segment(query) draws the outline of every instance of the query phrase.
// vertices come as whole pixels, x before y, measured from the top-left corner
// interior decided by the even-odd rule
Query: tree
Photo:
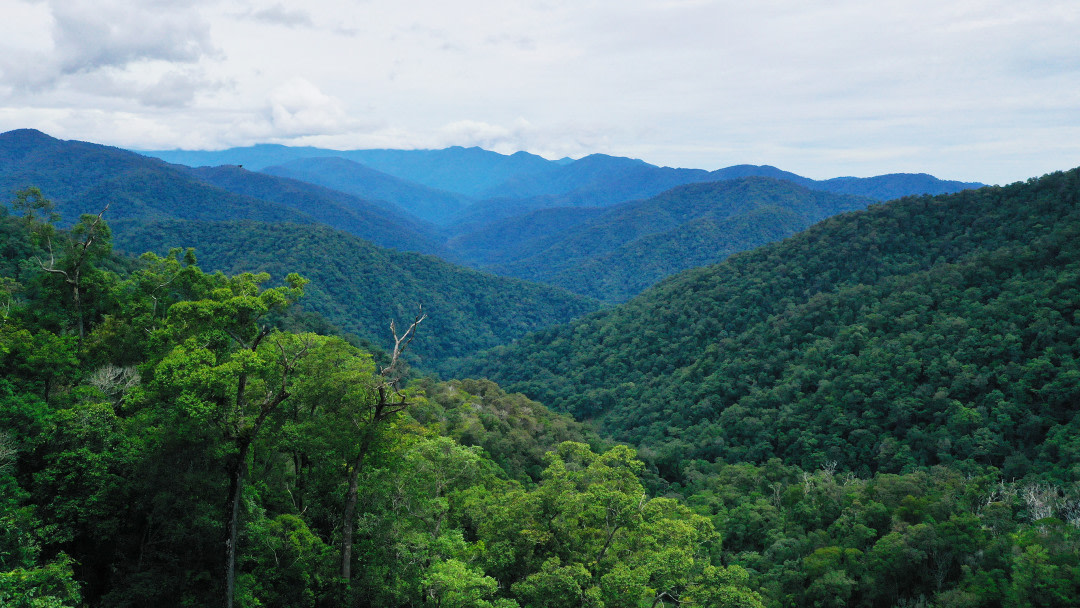
[[[62,257],[57,261],[53,241],[55,232],[50,225],[42,232],[49,258],[47,263],[40,258],[36,259],[41,269],[47,273],[59,276],[72,290],[72,302],[75,315],[80,349],[85,335],[85,324],[83,310],[84,278],[93,261],[103,258],[111,251],[111,230],[101,218],[109,205],[96,215],[84,214],[65,236],[62,242],[63,250]],[[27,217],[30,222],[34,221],[29,211]]]
[[[263,320],[269,313],[284,309],[303,293],[304,279],[295,274],[286,277],[286,286],[261,290],[260,286],[270,275],[245,273],[228,280],[226,285],[211,292],[210,297],[202,300],[177,302],[169,310],[169,322],[159,333],[181,342],[159,364],[155,374],[158,381],[168,386],[177,402],[194,422],[216,426],[225,445],[225,468],[228,478],[228,494],[224,528],[225,544],[224,567],[225,606],[232,608],[235,596],[237,551],[239,539],[241,500],[251,447],[268,420],[290,396],[291,384],[297,364],[322,338],[312,335],[297,335],[274,332]]]
[[[373,400],[350,411],[351,424],[361,433],[360,443],[347,464],[349,479],[345,505],[342,518],[343,534],[341,546],[341,577],[348,586],[351,579],[351,574],[355,511],[357,503],[359,478],[363,465],[380,426],[396,414],[407,408],[410,404],[400,385],[406,373],[405,363],[401,356],[415,337],[418,326],[426,319],[426,315],[421,308],[404,333],[398,336],[395,322],[391,319],[390,328],[395,342],[389,362],[380,372],[373,391]]]

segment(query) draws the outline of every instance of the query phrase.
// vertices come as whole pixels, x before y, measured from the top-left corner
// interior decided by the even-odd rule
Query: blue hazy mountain
[[[866,178],[844,177],[825,180],[814,180],[770,166],[738,165],[713,171],[660,167],[639,160],[595,154],[569,164],[557,166],[541,172],[518,176],[485,192],[486,199],[534,199],[538,197],[550,197],[551,206],[603,206],[629,200],[650,197],[676,186],[692,183],[712,182],[747,177],[765,177],[786,180],[811,189],[843,194],[854,194],[885,200],[911,195],[950,193],[980,187],[984,184],[942,180],[926,174],[893,174]],[[491,205],[483,201],[479,205]]]
[[[549,161],[539,156],[523,152],[505,155],[475,147],[466,148],[457,146],[439,150],[393,150],[381,149],[344,151],[309,147],[291,147],[274,144],[261,144],[216,151],[194,151],[176,150],[139,152],[171,162],[194,167],[238,164],[252,170],[258,170],[304,158],[337,157],[357,162],[377,171],[432,188],[474,197],[518,175],[536,172],[559,166],[563,161]]]
[[[236,164],[255,170],[305,159],[332,157],[347,159],[399,179],[474,199],[472,205],[460,205],[462,199],[445,200],[448,210],[427,209],[420,217],[439,217],[441,222],[462,223],[470,229],[485,221],[499,220],[545,208],[605,206],[630,200],[649,198],[675,186],[755,176],[782,179],[813,189],[844,194],[856,194],[886,201],[908,195],[949,193],[982,186],[978,183],[941,180],[928,174],[892,174],[866,178],[842,177],[825,180],[814,180],[767,165],[737,165],[716,170],[659,167],[637,159],[595,154],[575,160],[564,158],[553,162],[525,152],[504,155],[478,148],[453,147],[440,150],[361,150],[339,151],[317,148],[266,144],[218,151],[163,151],[143,153],[190,166]],[[325,185],[336,177],[308,175],[308,179]]]
[[[251,171],[232,165],[215,167],[203,167],[191,169],[192,173],[206,182],[235,193],[281,204],[306,214],[316,221],[371,241],[380,246],[435,255],[448,259],[455,258],[443,244],[443,239],[438,233],[436,227],[414,216],[395,204],[375,199],[368,199],[295,179]]]
[[[443,223],[470,203],[461,195],[431,188],[418,183],[401,179],[348,159],[337,157],[318,157],[294,160],[262,169],[263,173],[300,180],[367,199],[387,201],[426,221]]]
[[[247,219],[263,221],[308,223],[314,220],[305,214],[282,204],[233,193],[202,181],[187,169],[120,149],[86,142],[60,140],[35,130],[23,129],[0,134],[0,192],[9,197],[18,189],[35,186],[54,202],[63,222],[72,222],[83,213],[98,213],[108,205],[107,220],[127,218],[156,219],[173,218],[203,220]]]
[[[302,182],[250,172],[235,166],[197,169],[171,164],[121,149],[85,142],[59,140],[35,130],[24,129],[0,134],[0,191],[8,201],[16,190],[36,185],[54,204],[64,223],[74,222],[81,213],[98,213],[107,206],[106,221],[128,220],[145,221],[172,219],[212,221],[249,220],[306,224],[323,223],[385,247],[441,255],[452,258],[430,226],[387,204],[377,204]]]
[[[523,218],[520,225],[553,226],[546,234],[524,231],[509,219],[450,242],[465,259],[483,259],[488,267],[498,273],[559,286],[578,293],[609,301],[624,301],[668,276],[690,268],[716,263],[732,254],[785,238],[829,216],[866,207],[875,201],[869,198],[818,191],[774,178],[749,177],[732,180],[682,185],[645,200],[628,202],[585,213],[556,214],[554,210],[538,211]]]

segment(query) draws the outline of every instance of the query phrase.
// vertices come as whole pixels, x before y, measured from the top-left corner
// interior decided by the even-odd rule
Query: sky
[[[33,127],[51,135],[135,149],[219,149],[265,142],[342,149],[478,146],[504,153],[526,150],[553,159],[599,153],[635,157],[657,165],[714,169],[742,163],[773,165],[814,179],[922,171],[947,179],[1004,184],[1080,165],[1080,3],[1075,0],[751,0],[534,0],[303,0],[0,0],[0,131]]]

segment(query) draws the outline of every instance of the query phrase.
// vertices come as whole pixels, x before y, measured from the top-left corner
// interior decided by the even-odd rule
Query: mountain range
[[[279,606],[483,606],[499,608],[576,608],[582,606],[1074,606],[1080,588],[1080,168],[1012,184],[946,194],[917,194],[942,184],[913,175],[810,183],[771,167],[737,166],[649,194],[677,172],[626,159],[550,162],[481,151],[377,151],[386,163],[378,169],[313,149],[308,163],[331,158],[352,194],[257,171],[247,162],[191,167],[26,130],[0,134],[0,184],[10,194],[36,184],[57,204],[58,225],[0,207],[0,533],[0,605],[115,606],[223,604]],[[411,213],[394,200],[435,189],[461,202],[436,221]],[[405,354],[415,373],[378,347],[418,312],[429,313]],[[573,286],[607,299],[609,304],[556,287],[470,269],[408,248]],[[453,170],[424,164],[451,155],[485,159],[458,172],[473,194],[451,189]],[[65,226],[105,206],[117,248],[110,252],[106,232]],[[263,167],[293,165],[292,150],[269,146]],[[444,180],[441,187],[394,175],[392,164]],[[875,197],[897,187],[902,198],[879,203]],[[825,182],[860,193],[827,192]]]
[[[306,305],[347,331],[378,345],[385,342],[391,317],[411,315],[414,305],[423,304],[430,313],[432,332],[418,340],[414,352],[423,363],[507,342],[548,324],[569,320],[596,308],[596,301],[555,288],[470,270],[429,255],[407,252],[411,250],[454,257],[441,243],[433,227],[390,204],[375,202],[298,181],[249,171],[236,166],[188,168],[118,149],[84,142],[61,141],[30,129],[0,134],[0,187],[10,192],[34,185],[53,201],[63,223],[73,223],[81,213],[97,213],[109,206],[103,217],[112,225],[116,248],[136,255],[148,250],[163,253],[174,247],[194,247],[206,270],[269,271],[278,282],[289,272],[301,272],[313,280]]]
[[[257,146],[212,152],[145,152],[192,165],[229,161],[279,176],[291,177],[368,199],[381,201],[438,226],[442,251],[429,242],[412,248],[500,274],[557,285],[583,295],[611,302],[621,302],[676,271],[720,261],[729,254],[789,235],[830,214],[864,207],[874,201],[909,195],[954,192],[981,184],[941,180],[925,174],[894,174],[868,178],[839,178],[817,181],[769,166],[740,165],[714,171],[660,167],[639,160],[595,154],[576,160],[549,161],[523,152],[508,156],[473,148],[450,148],[443,150],[335,150],[274,146]],[[691,190],[689,185],[733,182],[750,178],[771,178],[741,189],[752,192],[737,211],[731,209],[733,192],[719,186],[703,186],[693,198],[695,211],[684,213],[680,221],[662,209]],[[777,209],[765,201],[788,200]],[[822,193],[855,197],[838,196],[825,203]]]
[[[605,434],[638,446],[667,474],[677,476],[678,463],[693,459],[764,463],[775,457],[810,470],[830,462],[849,470],[892,472],[960,462],[990,464],[1011,478],[1033,473],[1064,478],[1078,474],[1080,463],[1071,443],[1077,432],[1080,390],[1080,168],[1023,183],[939,196],[912,197],[827,219],[786,240],[732,256],[723,263],[682,272],[623,305],[537,333],[447,369],[450,374],[487,377],[553,407],[594,421]]]

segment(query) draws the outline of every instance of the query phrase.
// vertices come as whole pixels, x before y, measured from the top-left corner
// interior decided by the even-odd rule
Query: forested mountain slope
[[[994,465],[1010,478],[1034,472],[1067,480],[1080,480],[1080,416],[1080,207],[1080,169],[1015,184],[935,197],[908,198],[826,220],[787,240],[734,256],[722,264],[681,273],[622,306],[573,323],[539,332],[454,369],[454,373],[487,376],[558,409],[596,420],[605,432],[643,447],[668,475],[677,475],[679,463],[690,457],[764,463],[774,456],[809,469],[830,462],[849,470],[889,472],[942,463],[959,466]]]
[[[56,210],[66,222],[72,223],[83,213],[97,214],[109,204],[108,218],[177,218],[206,220],[247,219],[270,221],[312,222],[310,217],[286,206],[232,193],[200,181],[186,169],[119,149],[85,142],[58,140],[35,130],[18,130],[0,134],[0,190],[7,197],[17,190],[35,185],[56,203]]]
[[[837,221],[800,248],[783,245],[736,257],[745,260],[679,276],[651,294],[718,297],[708,306],[653,299],[643,328],[618,308],[631,345],[663,343],[661,356],[611,354],[625,383],[664,378],[671,399],[663,430],[637,456],[534,401],[484,380],[408,380],[386,326],[375,341],[386,350],[374,356],[336,337],[308,332],[318,319],[294,309],[315,285],[293,274],[273,288],[264,274],[207,274],[183,250],[133,259],[111,254],[107,227],[91,218],[64,232],[20,204],[17,218],[0,211],[0,605],[62,608],[154,606],[601,608],[670,605],[722,607],[1077,606],[1080,595],[1080,484],[1075,483],[1075,429],[1052,429],[1038,460],[1023,460],[1044,423],[1075,411],[1077,378],[1063,363],[1075,360],[1077,297],[1075,213],[1078,176],[1072,172],[986,195],[1007,212],[990,212],[980,194],[912,202],[894,217],[875,210]],[[714,434],[679,446],[686,418],[707,415],[710,403],[678,410],[688,391],[741,387],[762,399],[780,365],[802,356],[794,375],[806,390],[828,393],[818,419],[784,437],[806,453],[807,469],[774,459],[757,464],[692,459],[707,450],[769,442],[771,429],[743,402]],[[883,400],[895,382],[894,363],[921,382],[893,405],[902,424],[876,448],[904,473],[847,472],[828,458],[840,444],[819,431],[848,428],[847,413],[876,381]],[[699,355],[706,364],[729,347],[745,350],[728,385],[702,385],[692,371],[665,371],[661,361]],[[222,245],[305,249],[307,226],[258,229],[235,223]],[[964,328],[982,320],[1010,320],[984,340],[994,345],[991,376],[967,362],[983,337]],[[985,390],[997,384],[985,402],[946,403],[948,417],[919,435],[924,404]],[[763,319],[760,331],[699,349],[694,338],[716,324],[749,326]],[[865,276],[857,258],[842,267],[814,248],[849,243],[853,252],[879,247]],[[942,456],[952,445],[984,450],[974,458],[924,468],[915,461],[928,446]],[[612,325],[591,336],[584,324],[560,340],[582,344],[621,341]],[[392,310],[399,336],[429,332],[433,316],[410,328],[412,309]],[[967,301],[977,314],[944,317],[924,344],[917,329]],[[861,358],[870,368],[844,385],[823,363],[848,370]],[[912,247],[863,230],[875,216],[874,231],[904,230]],[[735,269],[779,272],[769,285],[739,276]],[[799,395],[785,391],[782,415],[799,412]],[[1012,423],[1015,445],[996,443],[994,434]],[[842,325],[871,306],[864,331]],[[766,308],[769,288],[789,294],[789,300]],[[846,292],[863,300],[860,308],[830,299]],[[881,309],[906,287],[927,289]],[[593,378],[582,376],[561,394],[584,390]],[[798,263],[776,259],[777,251],[810,256]],[[807,346],[791,327],[821,334]],[[863,407],[868,426],[885,419]],[[716,284],[716,269],[738,283]],[[733,438],[722,431],[740,424],[743,435]],[[830,268],[852,273],[852,286]],[[856,428],[851,440],[874,442]]]
[[[254,172],[232,165],[214,167],[202,167],[190,170],[201,180],[231,192],[281,204],[306,214],[316,221],[371,241],[379,246],[434,255],[448,259],[454,257],[444,245],[434,226],[411,215],[397,205],[375,199],[367,199],[303,181]]]
[[[549,234],[548,238],[529,241],[534,246],[515,259],[493,263],[491,268],[501,274],[560,286],[575,292],[610,301],[624,301],[667,276],[697,266],[719,262],[730,254],[781,239],[831,215],[866,207],[872,199],[837,195],[808,189],[771,178],[750,177],[733,180],[681,186],[649,199],[616,205],[603,214]],[[507,244],[507,251],[520,251]]]
[[[364,198],[389,201],[417,217],[430,222],[443,223],[469,203],[465,197],[397,178],[344,158],[334,157],[319,157],[295,160],[261,169],[266,174],[301,180]]]
[[[457,224],[452,229],[461,232],[450,237],[446,245],[457,254],[478,267],[514,261],[531,255],[545,248],[547,244],[558,239],[569,230],[587,221],[604,215],[608,210],[600,207],[557,207],[542,209],[509,217],[481,222],[478,217],[476,224]]]
[[[127,252],[154,251],[163,253],[172,247],[195,247],[201,266],[209,270],[268,272],[279,282],[290,272],[297,272],[310,280],[303,305],[318,312],[346,330],[376,343],[383,338],[390,319],[410,317],[421,304],[430,317],[411,349],[425,368],[447,357],[459,356],[513,340],[532,330],[573,319],[597,308],[597,302],[556,288],[470,270],[428,256],[377,247],[368,242],[324,226],[246,222],[191,222],[165,221],[116,225],[117,240]]]
[[[707,600],[721,592],[752,608],[762,607],[745,570],[713,559],[719,538],[708,518],[671,499],[648,497],[639,478],[643,466],[625,446],[594,452],[585,428],[485,381],[410,382],[400,356],[374,357],[336,337],[276,329],[271,321],[304,296],[304,279],[293,274],[279,287],[266,287],[264,274],[205,274],[184,251],[123,261],[109,251],[109,231],[98,221],[61,232],[30,214],[14,220],[0,207],[0,366],[0,604],[55,607],[188,606],[397,607],[432,605],[486,608],[576,607],[587,597],[590,605],[639,605],[663,595]],[[66,252],[57,262],[65,272],[81,271],[74,300],[65,276],[39,266],[44,235]],[[396,336],[403,339],[426,326],[404,318]],[[620,583],[632,567],[634,583]]]
[[[253,171],[303,158],[332,157],[344,158],[389,175],[429,187],[470,196],[478,196],[487,190],[516,176],[549,169],[560,164],[526,152],[505,155],[475,147],[467,148],[457,146],[436,150],[403,150],[377,149],[344,151],[309,147],[291,147],[273,144],[261,144],[253,146],[234,148],[218,151],[143,151],[139,153],[190,166],[213,166],[227,164],[241,164]]]
[[[303,223],[323,223],[384,246],[453,258],[432,226],[414,218],[390,203],[376,203],[307,183],[251,172],[236,166],[191,169],[115,148],[84,142],[58,140],[35,130],[21,130],[0,134],[0,190],[8,197],[17,190],[35,185],[54,203],[64,222],[71,224],[83,213],[98,214],[107,206],[106,221],[176,219],[216,221],[239,220]]]

